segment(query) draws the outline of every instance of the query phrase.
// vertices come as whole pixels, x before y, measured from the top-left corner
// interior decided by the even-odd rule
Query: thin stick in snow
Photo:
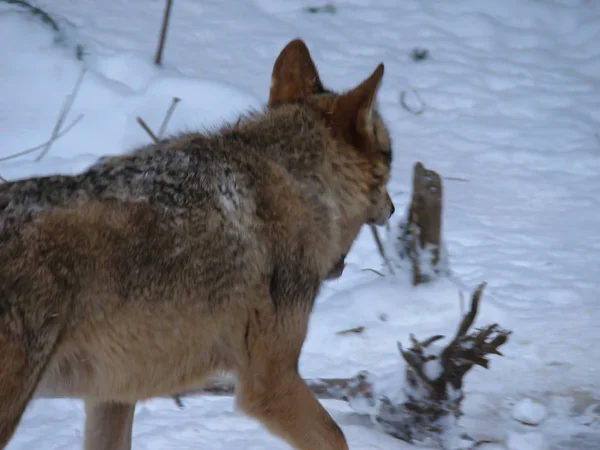
[[[458,181],[464,182],[468,182],[471,181],[465,178],[459,177],[448,176],[444,176],[443,179],[447,180]]]
[[[172,0],[167,0],[166,3],[161,30],[159,42],[159,46],[158,46],[155,58],[155,65],[162,65],[162,58],[164,46],[166,38],[167,31],[170,14],[171,9],[172,5]]]
[[[159,129],[158,134],[158,135],[159,140],[162,136],[171,117],[177,104],[181,99],[177,97],[173,97],[172,102],[168,110],[167,111],[162,123]]]
[[[146,123],[142,118],[138,116],[136,120],[142,127],[147,133],[155,143],[159,141],[157,137]]]
[[[385,253],[385,250],[380,237],[377,229],[374,225],[370,225],[370,228],[378,249],[378,250],[390,272],[393,276],[395,273],[391,262]]]
[[[56,138],[59,133],[63,123],[74,102],[76,96],[82,83],[84,77],[86,72],[85,66],[81,71],[78,78],[76,83],[71,93],[67,98],[61,110],[57,121],[53,130],[50,138],[47,144],[44,149],[40,153],[36,159],[36,161],[40,161],[48,152],[52,144],[56,139]]]
[[[0,162],[6,161],[12,159],[31,153],[35,152],[40,149],[48,145],[51,141],[55,141],[59,139],[70,131],[85,115],[81,114],[75,118],[64,130],[57,134],[54,138],[47,141],[34,147],[28,149],[5,157],[0,158]]]

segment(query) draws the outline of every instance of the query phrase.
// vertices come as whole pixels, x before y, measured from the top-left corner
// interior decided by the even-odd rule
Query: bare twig
[[[0,181],[4,182],[8,182],[9,181],[0,175]]]
[[[173,97],[172,102],[168,110],[167,111],[162,123],[159,129],[157,137],[160,139],[161,138],[172,115],[177,104],[181,99],[177,97]]]
[[[599,144],[600,144],[600,133],[595,133],[594,135],[596,138]]]
[[[356,327],[340,331],[336,332],[336,335],[358,334],[361,334],[365,329],[365,327],[363,326],[360,326]]]
[[[79,76],[73,89],[71,93],[67,98],[61,109],[60,113],[50,138],[47,144],[43,149],[35,160],[36,161],[40,161],[49,151],[51,146],[56,139],[56,137],[59,133],[63,123],[73,104],[78,92],[81,85],[87,69],[84,67],[80,72]]]
[[[465,182],[469,182],[471,181],[465,178],[449,176],[444,176],[443,179],[447,180],[458,181]]]
[[[477,314],[482,293],[486,285],[486,282],[481,282],[477,287],[472,296],[472,300],[471,309],[468,314],[464,316],[459,328],[453,341],[453,343],[457,342],[461,337],[465,335],[468,330],[472,325],[475,319]]]
[[[172,103],[166,113],[162,123],[159,130],[158,136],[154,134],[154,133],[144,120],[138,116],[136,119],[139,124],[143,128],[153,141],[154,143],[158,142],[165,130],[169,120],[177,104],[181,100],[177,97],[173,97]]]
[[[8,156],[0,158],[0,162],[6,161],[12,159],[28,154],[35,152],[40,149],[46,146],[51,140],[55,141],[57,140],[69,132],[85,115],[81,114],[75,118],[64,130],[57,134],[54,138],[34,147],[28,149]]]
[[[406,102],[406,91],[401,91],[400,96],[400,102],[402,107],[406,110],[410,112],[415,115],[420,115],[426,110],[426,105],[424,101],[423,101],[418,93],[415,89],[411,88],[411,90],[421,105],[420,108],[415,109],[409,106]]]
[[[385,277],[385,274],[377,270],[370,268],[364,268],[366,269],[361,269],[361,271],[369,271],[374,273],[380,276],[381,277]]]
[[[377,229],[374,225],[370,225],[370,227],[371,231],[376,243],[379,252],[383,259],[391,274],[394,275],[394,271],[391,262],[385,253],[384,247],[383,245]]]
[[[167,31],[171,8],[173,3],[172,0],[166,0],[166,4],[164,12],[163,19],[159,41],[159,43],[155,57],[155,65],[162,65],[162,58],[164,46],[166,38]]]
[[[141,117],[137,117],[137,121],[147,133],[150,137],[155,143],[159,141],[157,137],[146,123]]]

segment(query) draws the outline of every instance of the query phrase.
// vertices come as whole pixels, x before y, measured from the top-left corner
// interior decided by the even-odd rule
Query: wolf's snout
[[[389,217],[390,217],[394,214],[395,210],[395,207],[393,203],[390,203],[390,212]]]

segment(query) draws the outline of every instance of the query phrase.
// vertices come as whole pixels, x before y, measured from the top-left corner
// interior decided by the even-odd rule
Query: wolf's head
[[[280,53],[274,64],[268,103],[269,107],[292,103],[301,103],[309,106],[320,113],[328,125],[334,138],[342,143],[341,148],[345,148],[348,153],[347,161],[360,169],[361,176],[359,181],[363,192],[369,200],[367,210],[360,212],[365,223],[381,225],[385,224],[395,209],[387,190],[387,186],[392,158],[391,141],[385,125],[375,106],[375,98],[384,73],[384,66],[381,62],[371,75],[354,88],[342,93],[336,93],[324,87],[305,43],[298,38],[288,43]]]

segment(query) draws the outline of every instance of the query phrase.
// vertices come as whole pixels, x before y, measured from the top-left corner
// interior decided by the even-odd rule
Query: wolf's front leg
[[[85,405],[86,419],[85,423],[84,446],[84,450],[131,450],[132,430],[135,407],[135,404],[116,403],[86,400]]]
[[[294,369],[284,374],[279,370],[274,370],[275,376],[270,376],[264,373],[259,376],[263,379],[259,382],[249,379],[250,375],[240,378],[238,386],[237,402],[239,407],[249,415],[259,420],[273,433],[284,439],[296,449],[301,450],[349,450],[343,433],[336,423],[318,401],[303,380]]]
[[[257,308],[250,314],[243,330],[244,351],[240,353],[241,366],[238,370],[238,383],[236,388],[237,406],[246,413],[262,422],[265,427],[288,442],[297,450],[349,450],[342,431],[312,393],[297,371],[299,355],[306,335],[311,302],[298,295],[298,302],[290,301],[275,308],[271,307]],[[291,285],[286,292],[293,292],[295,285]]]

